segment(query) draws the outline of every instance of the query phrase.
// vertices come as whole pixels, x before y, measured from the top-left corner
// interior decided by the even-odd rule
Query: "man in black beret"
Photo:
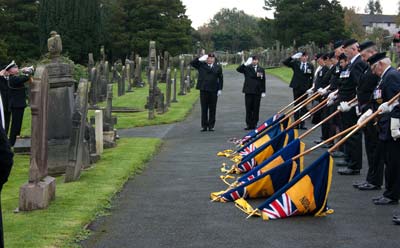
[[[383,170],[384,168],[382,155],[384,152],[382,151],[383,145],[379,143],[378,135],[378,131],[373,122],[369,122],[363,129],[364,137],[364,141],[368,164],[368,171],[366,179],[364,182],[359,182],[353,183],[353,186],[361,190],[375,190],[380,189],[383,183]],[[372,101],[373,92],[381,79],[378,76],[372,73],[370,65],[369,65],[362,75],[360,80],[360,84],[357,88],[358,110],[363,114],[370,109],[377,109],[376,103]],[[359,48],[363,61],[367,63],[367,60],[378,52],[378,50],[374,42],[370,41],[366,41],[361,43]]]
[[[244,73],[245,79],[242,91],[245,95],[246,119],[246,126],[245,130],[256,129],[259,118],[259,114],[260,104],[261,98],[265,97],[266,87],[265,69],[259,66],[259,60],[257,56],[251,56],[245,63],[241,65],[236,69],[239,73]]]
[[[348,39],[343,44],[344,52],[349,61],[346,71],[342,72],[343,74],[342,82],[338,89],[338,98],[342,110],[341,114],[343,125],[343,130],[344,130],[356,124],[358,119],[356,109],[349,107],[348,101],[349,101],[356,97],[357,88],[360,84],[360,79],[362,75],[367,68],[367,64],[362,61],[357,40],[353,39]],[[344,166],[347,168],[342,168],[337,171],[341,175],[359,175],[362,167],[362,135],[360,130],[351,136],[344,144],[344,150],[346,155],[345,160],[336,162],[336,166]]]
[[[201,58],[196,58],[190,63],[192,67],[198,70],[198,79],[196,89],[200,90],[201,116],[201,120],[202,132],[207,131],[214,131],[214,128],[216,120],[216,110],[218,97],[222,94],[223,84],[223,77],[222,68],[215,60],[215,56],[212,52],[207,55],[203,55]]]
[[[289,87],[293,88],[293,94],[294,100],[298,100],[300,102],[304,100],[308,96],[304,95],[312,86],[314,71],[314,67],[308,60],[308,54],[305,52],[299,52],[286,59],[282,63],[289,67],[293,70],[293,75]],[[303,115],[307,112],[307,108],[305,107],[296,112],[294,116],[295,120],[299,119]],[[303,121],[297,128],[303,129],[307,129]],[[305,96],[301,99],[297,99],[303,95]]]
[[[373,93],[373,100],[379,105],[378,109],[381,114],[378,122],[379,130],[379,140],[382,142],[384,155],[383,156],[386,167],[385,171],[386,189],[382,196],[373,198],[373,203],[377,205],[382,205],[397,204],[400,197],[400,159],[397,157],[400,150],[400,115],[399,100],[389,106],[388,101],[400,92],[400,73],[391,66],[391,60],[386,57],[386,53],[377,53],[369,58],[367,62],[371,65],[371,69],[374,74],[380,77],[380,80]],[[367,118],[373,111],[368,111],[360,117],[359,123]]]

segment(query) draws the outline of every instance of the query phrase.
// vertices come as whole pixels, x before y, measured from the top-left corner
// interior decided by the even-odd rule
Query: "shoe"
[[[321,139],[319,140],[314,140],[315,145],[316,144],[319,144],[324,141]]]
[[[378,199],[373,201],[374,204],[377,205],[394,205],[398,204],[398,200],[394,200],[383,196],[382,197]]]
[[[370,199],[373,201],[374,201],[378,200],[384,196],[381,195],[379,196],[377,196]]]
[[[350,163],[344,160],[340,160],[336,162],[335,161],[335,165],[339,167],[349,167]]]
[[[216,131],[213,129],[215,128],[210,127],[208,130],[212,132]]]
[[[360,175],[360,170],[356,170],[349,168],[341,168],[343,169],[339,169],[338,172],[341,175]]]
[[[324,148],[328,149],[332,147],[333,145],[333,143],[327,143],[329,144],[324,144],[320,147],[323,148]]]
[[[400,215],[393,215],[393,219],[392,219],[395,224],[400,225]]]
[[[334,158],[338,158],[345,157],[345,153],[344,153],[340,151],[335,151],[331,153],[331,156]]]
[[[355,182],[351,185],[355,188],[358,188],[360,186],[369,183],[365,181],[358,181],[360,182]]]
[[[303,130],[307,130],[308,128],[305,126],[300,126],[299,129]]]
[[[252,129],[250,127],[247,127],[243,129],[247,131],[250,130]]]
[[[207,130],[207,128],[204,128],[199,131],[203,132],[206,132]]]
[[[362,185],[358,186],[358,189],[363,191],[374,190],[380,190],[381,188],[380,186],[374,185],[367,182],[368,183],[366,183]]]

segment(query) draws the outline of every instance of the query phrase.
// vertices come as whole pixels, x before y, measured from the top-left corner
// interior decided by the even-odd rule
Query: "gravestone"
[[[187,92],[190,93],[191,87],[192,89],[191,74],[191,68],[189,64],[186,69],[186,74],[187,88]]]
[[[149,89],[148,106],[148,119],[151,120],[155,118],[154,107],[154,98],[153,100],[154,95],[153,93],[154,89],[155,71],[156,70],[152,69],[150,70],[149,81]]]
[[[142,61],[140,56],[138,55],[136,55],[135,60],[135,65],[134,82],[134,86],[137,87],[144,87],[144,83],[142,79]]]
[[[185,70],[184,63],[185,63],[184,59],[181,59],[180,62],[180,90],[179,95],[186,95],[185,78]]]
[[[103,122],[103,130],[104,148],[108,148],[115,147],[116,145],[116,132],[114,128],[114,126],[116,123],[116,117],[112,117],[112,108],[113,90],[113,86],[114,85],[110,84],[107,87],[107,103],[106,107],[104,111]]]
[[[127,58],[125,62],[126,68],[126,75],[128,83],[128,87],[127,92],[133,92],[133,84],[132,75],[132,71],[134,67],[133,62],[128,59]]]
[[[97,155],[101,155],[103,152],[103,129],[103,111],[101,110],[96,110],[95,113],[95,131],[96,149]]]
[[[94,66],[94,62],[93,53],[89,53],[88,56],[89,57],[88,62],[88,75],[90,75],[91,71]]]
[[[177,99],[177,70],[175,67],[174,71],[173,86],[173,97],[172,102],[174,103],[178,102]]]
[[[97,81],[98,83],[97,76],[97,72],[95,67],[92,67],[89,74],[90,87],[89,96],[89,102],[92,107],[96,107],[96,106],[98,102],[98,92]]]
[[[88,166],[90,163],[89,145],[85,137],[86,123],[88,107],[87,105],[88,91],[88,81],[85,79],[81,79],[78,86],[77,93],[75,100],[74,112],[72,119],[72,131],[71,138],[69,146],[68,159],[69,159],[67,167],[66,166],[65,182],[70,182],[78,180],[80,176],[81,169]]]
[[[24,211],[47,208],[49,205],[50,201],[55,199],[56,182],[55,178],[48,176],[48,116],[49,104],[48,100],[49,82],[49,76],[47,66],[41,65],[37,67],[31,87],[30,100],[31,98],[31,112],[32,116],[31,129],[31,155],[29,173],[29,182],[21,186],[19,193],[19,210]],[[53,59],[57,60],[56,54]]]
[[[121,94],[124,95],[125,95],[126,79],[126,67],[124,66],[122,66],[121,75]]]
[[[170,107],[171,101],[171,70],[169,67],[166,72],[166,101],[165,108]]]
[[[161,81],[166,82],[167,75],[167,71],[170,65],[169,64],[169,60],[170,60],[169,56],[169,52],[167,51],[164,52],[163,61],[163,69],[161,75]]]

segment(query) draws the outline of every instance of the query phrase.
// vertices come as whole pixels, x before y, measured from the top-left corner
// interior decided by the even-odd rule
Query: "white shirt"
[[[359,53],[351,59],[350,64],[352,64],[360,55],[360,53]]]
[[[1,96],[0,94],[0,118],[3,130],[4,128],[5,130],[5,124],[4,113],[4,109]]]
[[[388,66],[384,71],[381,76],[381,79],[383,79],[383,78],[386,73],[391,67],[392,66]]]

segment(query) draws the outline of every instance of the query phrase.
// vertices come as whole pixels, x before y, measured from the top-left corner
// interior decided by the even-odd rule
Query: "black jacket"
[[[0,191],[5,183],[7,182],[13,163],[13,154],[11,150],[9,142],[5,132],[2,126],[0,126]]]
[[[305,73],[301,70],[301,63],[299,60],[295,60],[290,57],[285,60],[282,63],[287,66],[293,69],[293,76],[289,86],[290,87],[296,90],[300,91],[304,91],[304,92],[312,86],[314,70],[314,66],[311,63],[307,62],[307,69]]]
[[[216,92],[223,89],[223,80],[222,67],[218,64],[214,63],[212,67],[210,68],[206,62],[202,62],[197,58],[195,58],[190,64],[192,67],[198,70],[198,79],[196,89],[203,91]]]
[[[256,71],[253,66],[253,65],[246,66],[243,64],[236,69],[239,73],[243,73],[245,77],[245,79],[243,87],[242,92],[246,94],[258,94],[265,93],[266,89],[265,69],[259,66],[257,66],[257,73]]]
[[[347,69],[348,73],[348,77],[344,81],[340,82],[342,83],[339,89],[340,100],[344,101],[348,101],[353,99],[356,95],[356,90],[360,83],[361,76],[363,75],[368,66],[363,60],[362,62],[361,56],[358,56],[353,63],[349,64]]]
[[[400,73],[395,69],[391,67],[387,72],[383,75],[381,83],[378,85],[377,89],[381,91],[380,97],[375,99],[379,104],[391,100],[396,94],[400,92]],[[382,114],[378,122],[379,128],[379,138],[386,141],[388,140],[392,140],[390,126],[390,119],[395,118],[400,119],[400,108],[398,104],[392,111],[391,113]]]
[[[325,78],[327,73],[328,73],[329,69],[327,66],[323,66],[319,71],[316,76],[315,81],[315,86],[314,90],[318,90],[320,88],[324,88],[328,85],[324,86],[324,79]]]
[[[0,77],[0,93],[2,98],[4,110],[7,111],[8,111],[9,107],[7,106],[9,106],[8,101],[9,103],[9,93],[8,80],[5,78],[1,76]]]
[[[29,81],[31,79],[27,76],[10,76],[8,81],[9,93],[9,108],[24,108],[27,106],[26,101],[26,93],[25,82]]]
[[[364,113],[370,106],[371,101],[373,92],[378,84],[380,80],[380,78],[376,75],[372,73],[370,66],[369,65],[362,76],[361,74],[359,85],[357,88],[357,97],[360,109]]]

